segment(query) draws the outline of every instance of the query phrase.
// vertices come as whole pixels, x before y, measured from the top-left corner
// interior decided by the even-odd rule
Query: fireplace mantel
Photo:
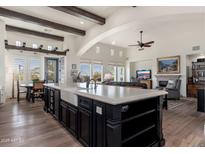
[[[180,74],[156,74],[155,77],[156,77],[158,82],[161,81],[175,80],[178,79],[183,75]]]

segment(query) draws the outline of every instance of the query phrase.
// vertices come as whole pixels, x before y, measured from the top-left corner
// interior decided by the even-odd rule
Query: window
[[[32,44],[32,47],[35,49],[39,48],[38,47],[38,45],[36,44]]]
[[[22,47],[21,42],[21,41],[16,41],[16,46],[20,47],[21,45]]]
[[[30,75],[29,73],[30,79],[31,81],[38,80],[40,80],[41,74],[40,68],[41,66],[41,60],[36,58],[32,58],[30,62]]]
[[[16,79],[19,79],[21,81],[25,81],[25,67],[26,63],[24,58],[16,57],[15,56],[13,63],[13,71]]]
[[[124,66],[118,66],[117,69],[117,81],[120,82],[125,80],[125,70]]]
[[[48,50],[50,51],[54,48],[52,46],[48,46]]]
[[[112,65],[109,65],[105,67],[104,70],[104,81],[116,81],[116,66]]]
[[[91,68],[89,63],[81,63],[80,66],[80,70],[82,78],[83,76],[83,81],[86,81],[90,79]]]
[[[101,64],[93,64],[92,67],[92,78],[97,81],[101,82],[102,80],[102,69],[103,71],[102,67],[103,68]]]

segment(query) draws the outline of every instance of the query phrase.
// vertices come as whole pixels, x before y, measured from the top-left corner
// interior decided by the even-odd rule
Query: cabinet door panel
[[[54,113],[56,114],[54,115],[57,120],[59,119],[59,111],[60,97],[60,91],[59,90],[55,90],[54,97],[55,103],[54,108],[55,106],[55,112]]]
[[[79,134],[79,139],[82,143],[83,144],[86,146],[91,146],[92,144],[92,121],[91,112],[86,110],[79,107],[79,129],[78,136]]]
[[[68,109],[68,127],[72,134],[76,136],[77,136],[77,109],[73,107],[69,106]]]
[[[60,120],[63,125],[65,126],[63,127],[67,127],[67,106],[62,103],[61,102],[60,113]]]
[[[97,147],[101,147],[105,146],[105,124],[106,126],[105,117],[105,105],[102,103],[95,101],[93,101],[93,146]]]

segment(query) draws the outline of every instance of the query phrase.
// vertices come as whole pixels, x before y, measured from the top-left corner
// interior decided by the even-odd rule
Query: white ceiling
[[[96,14],[105,18],[109,17],[109,16],[115,12],[117,10],[121,8],[120,6],[78,6],[78,7],[88,11]]]
[[[87,30],[97,24],[82,19],[51,8],[44,6],[5,6],[4,8],[8,9],[33,16],[62,24],[73,27],[83,30]],[[23,28],[25,28],[42,32],[59,35],[65,36],[66,35],[72,35],[72,34],[62,31],[37,25],[37,24],[30,23],[8,18],[2,17],[0,17],[0,19],[5,21],[6,23],[7,24]],[[119,8],[120,7],[96,6],[81,6],[81,8],[101,16],[106,18]],[[83,23],[85,24],[80,24],[81,21],[85,22]],[[47,29],[50,31],[45,31],[45,29]]]
[[[136,44],[139,39],[140,41],[140,30],[143,30],[143,42],[154,41],[158,40],[160,38],[173,37],[173,38],[179,35],[175,33],[176,28],[181,29],[183,32],[183,27],[176,27],[179,26],[181,22],[182,23],[187,23],[187,26],[191,24],[192,23],[200,23],[201,20],[204,19],[205,15],[202,13],[200,14],[190,14],[173,16],[167,17],[163,19],[156,19],[148,23],[144,23],[143,25],[134,27],[120,32],[111,36],[106,38],[100,42],[108,44],[112,44],[113,40],[115,42],[115,46],[118,46],[126,48],[137,48],[135,47],[128,47],[128,45],[132,44]],[[167,32],[169,32],[169,36],[167,36]],[[170,33],[172,34],[170,37]]]

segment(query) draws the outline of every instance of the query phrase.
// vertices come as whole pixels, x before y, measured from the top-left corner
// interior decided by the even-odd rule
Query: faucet
[[[95,89],[97,89],[97,83],[95,79],[89,79],[91,80],[87,80],[86,84],[86,88],[89,88],[90,82],[90,81],[94,81],[94,85],[95,83],[94,88]]]

